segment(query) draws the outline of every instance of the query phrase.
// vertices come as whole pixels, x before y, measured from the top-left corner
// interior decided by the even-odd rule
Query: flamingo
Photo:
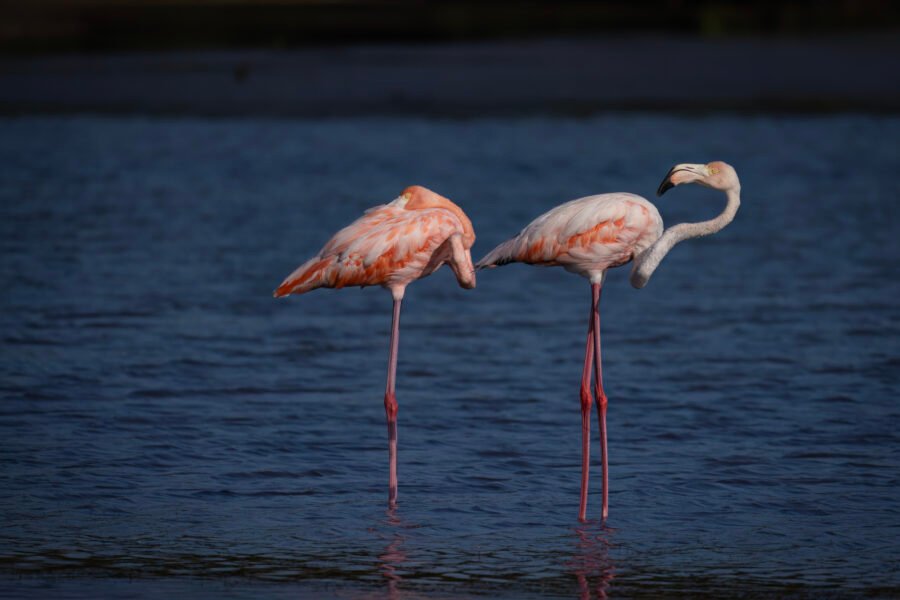
[[[476,264],[477,270],[518,262],[541,266],[561,266],[568,271],[588,278],[591,285],[592,299],[580,392],[582,416],[582,459],[579,521],[586,521],[589,467],[591,391],[590,382],[593,361],[602,457],[602,520],[608,518],[608,461],[606,423],[607,398],[603,390],[600,347],[599,301],[607,270],[633,261],[630,282],[636,288],[643,288],[660,262],[675,244],[687,239],[713,234],[732,222],[740,203],[740,184],[735,170],[728,164],[718,161],[705,164],[678,164],[671,168],[657,190],[658,197],[677,184],[695,183],[725,192],[727,201],[724,211],[714,219],[698,223],[682,223],[663,231],[663,223],[657,208],[643,197],[628,193],[610,193],[581,198],[560,205],[535,219],[516,236],[496,247]]]
[[[400,310],[406,287],[413,281],[430,275],[445,263],[449,264],[460,286],[466,289],[475,288],[476,280],[470,249],[476,239],[472,223],[460,207],[448,199],[420,186],[407,187],[393,202],[371,208],[358,219],[334,235],[317,254],[292,272],[274,292],[274,297],[305,293],[321,287],[332,288],[379,285],[388,289],[393,296],[393,313],[386,387],[384,402],[388,433],[389,463],[389,508],[396,508],[398,493],[397,470],[397,404],[395,392]]]

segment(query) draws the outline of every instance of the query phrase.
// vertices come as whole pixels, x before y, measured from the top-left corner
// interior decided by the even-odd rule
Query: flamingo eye
[[[708,170],[710,175],[714,175],[718,173],[719,171],[719,169],[715,167],[708,167]]]

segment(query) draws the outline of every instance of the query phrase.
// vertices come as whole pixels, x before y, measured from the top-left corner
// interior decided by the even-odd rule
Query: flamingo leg
[[[398,490],[397,465],[397,418],[398,406],[395,394],[395,386],[399,338],[399,321],[402,298],[395,298],[393,304],[392,330],[390,344],[390,353],[384,402],[387,422],[389,458],[389,491],[388,504],[390,508],[394,508],[397,502]]]
[[[593,335],[593,311],[589,316],[588,329],[582,378],[581,382],[580,395],[582,418],[582,457],[581,480],[581,490],[579,510],[579,521],[585,522],[587,505],[590,462],[590,417],[593,400],[590,388],[590,381],[594,348]]]
[[[601,283],[593,283],[592,288],[592,295],[593,299],[592,308],[594,352],[595,368],[595,393],[597,400],[598,417],[600,430],[600,438],[602,457],[602,519],[606,519],[608,515],[608,461],[606,420],[607,398],[603,390],[602,379],[599,306],[602,287]]]

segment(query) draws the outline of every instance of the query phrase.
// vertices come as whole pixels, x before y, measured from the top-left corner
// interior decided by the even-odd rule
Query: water
[[[615,114],[587,119],[429,120],[425,119],[227,120],[67,117],[0,120],[0,331],[3,341],[0,368],[0,595],[20,597],[465,597],[802,596],[900,596],[900,467],[898,221],[900,120],[894,117],[675,117]],[[605,379],[610,405],[611,516],[607,525],[577,523],[580,449],[579,378],[590,293],[588,283],[560,270],[512,266],[480,274],[477,291],[459,289],[448,268],[410,287],[403,309],[399,372],[400,508],[386,513],[387,454],[382,401],[390,321],[390,295],[381,289],[322,290],[283,302],[270,293],[286,274],[368,206],[391,200],[407,184],[424,184],[462,204],[477,226],[476,258],[555,203],[591,193],[629,190],[649,197],[671,164],[715,159],[735,164],[743,183],[743,204],[735,222],[719,235],[676,247],[644,290],[630,289],[625,269],[610,273],[602,302]],[[656,200],[667,224],[709,218],[724,206],[720,194],[691,185]],[[599,463],[593,472],[589,517],[599,514]]]

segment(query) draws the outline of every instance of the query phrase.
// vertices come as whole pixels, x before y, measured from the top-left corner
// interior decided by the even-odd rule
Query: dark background
[[[858,111],[895,113],[900,110],[900,35],[900,9],[896,3],[878,0],[815,2],[665,1],[643,2],[507,2],[159,0],[49,0],[42,2],[6,0],[0,22],[0,114],[108,113],[145,115],[318,117],[369,115],[406,115],[464,117],[562,114],[582,117],[609,110],[716,111],[817,113]]]
[[[759,34],[777,35],[896,30],[900,21],[898,4],[885,0],[767,2],[678,0],[592,2],[588,1],[464,2],[412,0],[331,1],[317,0],[123,0],[8,0],[1,4],[6,15],[0,28],[0,48],[9,51],[32,52],[60,50],[91,51],[149,49],[247,47],[290,47],[341,42],[417,42],[546,36],[590,35],[599,33],[668,32],[707,36]]]

